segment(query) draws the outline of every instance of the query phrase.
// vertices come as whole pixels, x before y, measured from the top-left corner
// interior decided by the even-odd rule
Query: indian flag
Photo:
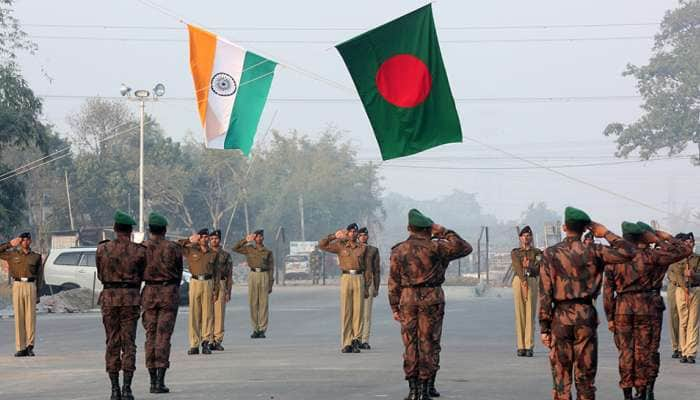
[[[276,63],[225,40],[212,33],[188,24],[190,53],[190,64],[194,82],[199,114],[204,131],[206,147],[220,149],[240,149],[245,155],[249,154],[263,109],[265,105],[274,74]]]

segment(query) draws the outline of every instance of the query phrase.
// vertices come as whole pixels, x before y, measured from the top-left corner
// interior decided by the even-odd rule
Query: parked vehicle
[[[55,293],[65,290],[80,288],[94,289],[99,292],[103,287],[97,276],[96,261],[96,247],[78,247],[52,250],[47,257],[44,267],[44,278],[47,288],[44,293]],[[180,286],[180,304],[188,304],[188,293],[191,274],[186,269],[183,274],[183,279]]]
[[[293,255],[289,255],[285,257],[284,266],[285,264],[285,279],[292,280],[301,280],[310,278],[310,267],[309,258],[310,258],[308,254],[295,254]]]

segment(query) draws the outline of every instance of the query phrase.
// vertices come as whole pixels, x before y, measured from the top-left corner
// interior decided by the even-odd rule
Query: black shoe
[[[28,355],[27,351],[26,349],[18,351],[13,355],[16,357],[27,357]]]
[[[353,341],[351,346],[353,354],[354,353],[361,353],[359,342],[360,341]]]
[[[341,349],[341,353],[345,353],[345,354],[354,352],[352,346],[346,346]]]
[[[156,387],[157,391],[154,393],[168,393],[170,392],[169,387],[165,386],[164,379],[167,368],[158,368],[156,372],[157,379],[156,382]]]
[[[29,345],[26,350],[27,354],[27,356],[32,357],[36,356],[35,355],[35,353],[33,351],[34,346],[33,345]]]
[[[214,342],[210,348],[213,351],[224,351],[224,347],[222,346],[220,342]]]
[[[517,351],[517,356],[520,357],[524,357],[525,355],[525,350],[519,349]]]
[[[437,390],[435,386],[436,374],[434,374],[428,381],[428,393],[430,397],[440,397],[440,393]]]
[[[158,393],[157,390],[157,369],[155,368],[148,368],[149,375],[150,379],[150,387],[149,392],[152,393]]]
[[[633,388],[623,388],[623,390],[624,400],[633,400],[632,389]]]
[[[253,332],[250,337],[253,339],[255,339],[259,338],[260,332],[256,330],[256,331]]]
[[[525,353],[524,356],[527,357],[533,357],[534,354],[532,349],[528,349],[524,351],[526,352]]]
[[[432,400],[429,394],[428,384],[428,380],[421,380],[419,384],[419,391],[418,395],[417,400]]]
[[[123,383],[121,393],[121,400],[135,400],[132,392],[131,385],[133,377],[133,372],[124,371],[123,376]]]
[[[121,394],[119,378],[119,374],[118,372],[116,373],[109,373],[109,376],[111,384],[111,395],[110,400],[120,400],[122,399]]]
[[[644,387],[636,389],[636,395],[635,400],[646,400],[647,398],[647,389],[645,385]]]
[[[417,379],[413,378],[409,378],[411,379],[408,379],[409,387],[409,392],[407,396],[404,400],[418,400],[419,396],[418,387],[418,383]]]
[[[203,341],[201,344],[201,352],[206,355],[211,354],[211,350],[208,341]]]
[[[198,355],[199,353],[199,348],[197,347],[193,347],[189,349],[187,353],[189,355]]]
[[[683,356],[680,359],[680,363],[688,363],[688,361],[687,357]]]
[[[262,338],[262,339],[266,338],[265,333],[264,331],[259,331],[258,334],[258,338]]]
[[[688,356],[687,359],[687,363],[691,364],[695,364],[696,362],[696,360],[694,356]]]
[[[363,350],[371,350],[371,346],[366,342],[360,344],[359,348]]]
[[[671,358],[676,359],[682,358],[681,357],[681,352],[677,350],[675,350],[672,355]]]

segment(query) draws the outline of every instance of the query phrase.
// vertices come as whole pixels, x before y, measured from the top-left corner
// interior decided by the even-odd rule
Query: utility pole
[[[298,202],[300,218],[301,240],[305,242],[305,237],[304,210],[304,206],[303,193],[299,194]]]
[[[488,286],[489,282],[489,229],[487,225],[485,228],[486,249],[486,258],[485,256],[486,262],[486,283]]]
[[[67,170],[64,170],[65,181],[67,198],[69,215],[70,227],[71,231],[75,230],[71,204],[71,200],[70,196],[69,185],[68,179]]]

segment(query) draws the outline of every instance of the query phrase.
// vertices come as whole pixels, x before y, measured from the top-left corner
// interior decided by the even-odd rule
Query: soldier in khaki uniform
[[[265,338],[269,320],[269,295],[272,291],[274,267],[274,261],[272,252],[264,246],[264,230],[258,230],[252,234],[248,235],[234,246],[233,250],[238,253],[245,255],[247,263],[250,269],[248,277],[248,290],[251,321],[253,332],[250,337],[254,339]]]
[[[37,292],[43,284],[43,267],[41,255],[31,250],[32,237],[30,233],[26,232],[21,234],[16,238],[7,243],[0,245],[0,259],[5,260],[9,266],[9,276],[13,278],[12,297],[15,320],[16,357],[34,356]]]
[[[214,284],[219,286],[218,291],[218,295],[214,304],[213,320],[213,342],[211,349],[217,351],[224,351],[222,344],[225,330],[225,316],[226,304],[230,301],[233,281],[232,274],[232,262],[231,255],[220,246],[221,240],[221,230],[214,230],[210,236],[210,246],[212,250],[216,255],[215,275]]]
[[[360,344],[362,320],[363,299],[370,297],[363,277],[365,269],[365,257],[366,245],[360,243],[356,240],[358,228],[357,224],[353,223],[344,230],[339,230],[335,234],[331,234],[319,241],[319,246],[322,250],[332,253],[337,254],[340,268],[342,270],[340,296],[342,353],[360,353]]]
[[[517,357],[533,357],[535,321],[538,293],[538,280],[539,268],[542,258],[542,251],[532,246],[532,229],[526,225],[519,233],[520,247],[512,250],[511,254],[512,266],[514,273],[512,284],[515,313],[515,327],[517,351]]]
[[[676,305],[679,316],[679,342],[681,353],[680,362],[685,363],[694,364],[696,360],[699,330],[698,325],[698,317],[700,313],[700,255],[696,254],[691,254],[688,258],[672,265],[669,272],[669,279],[675,282],[677,286],[675,293]],[[695,244],[693,233],[690,233],[680,237],[693,248]]]
[[[218,285],[213,284],[216,254],[208,246],[209,234],[208,229],[203,229],[188,239],[178,241],[183,247],[183,255],[187,260],[191,274],[189,293],[189,338],[190,348],[187,354],[192,355],[199,354],[199,345],[203,354],[211,354],[210,344],[213,337],[212,313],[213,309],[213,299],[218,295]]]
[[[361,336],[361,340],[360,349],[370,350],[371,348],[369,341],[371,326],[373,300],[377,296],[379,292],[381,268],[379,251],[378,248],[367,244],[369,237],[367,228],[363,227],[359,231],[358,239],[360,243],[366,245],[365,260],[365,272],[364,277],[365,285],[369,294],[363,301]]]

